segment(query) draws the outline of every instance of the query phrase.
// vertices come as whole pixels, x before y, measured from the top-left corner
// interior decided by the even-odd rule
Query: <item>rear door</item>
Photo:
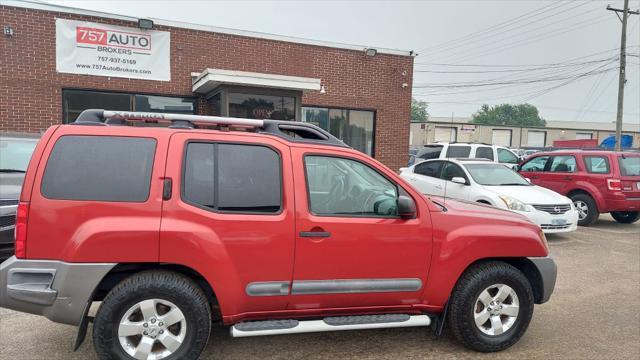
[[[440,177],[441,171],[444,161],[428,161],[417,164],[413,169],[413,173],[408,174],[407,178],[412,185],[422,193],[437,196],[442,196],[444,191],[444,182]]]
[[[579,169],[575,155],[555,155],[549,160],[548,171],[545,172],[543,177],[541,178],[540,185],[547,188],[564,195],[569,191],[571,186],[575,180]]]
[[[225,315],[259,311],[278,310],[286,308],[293,266],[294,232],[294,199],[289,147],[275,139],[263,137],[257,142],[255,136],[222,132],[200,133],[195,132],[173,134],[171,138],[166,180],[171,182],[171,192],[165,195],[160,241],[160,261],[188,266],[203,275],[213,287]]]

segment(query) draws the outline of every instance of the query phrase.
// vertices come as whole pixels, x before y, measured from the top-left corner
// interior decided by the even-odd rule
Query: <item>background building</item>
[[[409,125],[413,67],[412,52],[359,46],[333,43],[155,19],[152,27],[136,18],[34,2],[2,0],[0,4],[0,22],[5,32],[0,38],[0,131],[21,132],[41,132],[51,125],[72,122],[83,109],[104,108],[120,110],[170,112],[315,122],[355,148],[369,154],[394,169],[406,164],[409,141]]]
[[[526,147],[539,148],[551,146],[555,140],[594,139],[598,140],[598,144],[610,135],[615,135],[615,123],[558,121],[547,121],[547,126],[543,128],[531,127],[500,126],[471,124],[471,118],[456,117],[452,118],[440,117],[431,117],[427,123],[411,123],[410,147],[419,147],[427,143],[452,141],[465,142],[480,142],[517,148]],[[623,135],[633,135],[633,147],[640,147],[640,121],[626,118],[627,122],[623,124]]]

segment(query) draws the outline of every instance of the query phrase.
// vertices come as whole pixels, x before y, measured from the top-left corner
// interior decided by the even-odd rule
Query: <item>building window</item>
[[[189,97],[173,97],[111,92],[80,90],[65,90],[63,92],[63,123],[70,123],[75,121],[81,112],[87,109],[101,109],[127,111],[156,112],[160,112],[186,114],[195,114],[196,108],[196,99]]]
[[[293,120],[295,120],[295,97],[236,93],[228,93],[229,115],[231,117],[258,119]]]
[[[355,149],[372,156],[374,151],[374,134],[375,112],[371,111],[327,108],[302,107],[302,121],[312,123],[327,131],[347,144]]]

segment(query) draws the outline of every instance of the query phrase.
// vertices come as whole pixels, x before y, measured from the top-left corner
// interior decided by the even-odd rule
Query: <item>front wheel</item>
[[[618,222],[620,223],[629,224],[634,223],[640,219],[640,211],[615,211],[610,213],[613,218]]]
[[[504,350],[517,342],[527,329],[533,313],[533,293],[529,281],[519,270],[508,264],[500,262],[488,262],[475,265],[468,269],[461,277],[456,285],[449,303],[449,324],[456,338],[473,350],[484,352],[492,352]]]
[[[110,291],[103,301],[95,317],[93,335],[94,346],[100,359],[197,359],[207,344],[211,325],[211,314],[208,300],[199,287],[187,277],[177,273],[165,271],[146,271],[131,276],[120,283]]]

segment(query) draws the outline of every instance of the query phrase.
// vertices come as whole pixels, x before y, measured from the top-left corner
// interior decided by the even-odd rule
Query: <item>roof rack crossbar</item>
[[[226,117],[198,115],[160,113],[142,112],[116,111],[97,109],[90,109],[82,112],[74,123],[83,125],[96,124],[109,124],[110,122],[133,121],[147,121],[170,122],[181,127],[185,127],[185,123],[190,124],[204,124],[230,126],[248,128],[260,128],[264,127],[264,120]]]

